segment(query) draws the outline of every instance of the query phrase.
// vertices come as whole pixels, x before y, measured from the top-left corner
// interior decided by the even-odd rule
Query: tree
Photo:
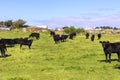
[[[76,32],[76,28],[74,26],[70,26],[70,34],[72,32]]]
[[[64,32],[68,34],[70,33],[70,29],[68,28],[64,28]]]
[[[82,33],[86,31],[82,28],[80,28],[76,29],[77,34],[78,33]]]
[[[68,34],[69,34],[73,32],[82,33],[86,31],[82,28],[76,28],[73,26],[71,26],[69,27],[64,28],[64,32]]]
[[[0,21],[0,26],[3,26],[4,24],[4,22],[2,21]]]
[[[64,32],[68,34],[74,32],[76,32],[76,28],[73,26],[71,26],[67,28],[64,28]]]
[[[9,20],[4,22],[5,26],[9,27],[12,26],[12,22],[13,24],[12,20]]]
[[[21,28],[25,26],[23,25],[27,22],[21,19],[20,19],[14,22],[13,23],[13,27],[16,28]]]

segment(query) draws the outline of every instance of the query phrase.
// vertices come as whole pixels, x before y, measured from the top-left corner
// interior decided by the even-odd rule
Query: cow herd
[[[90,41],[94,41],[95,37],[95,34],[92,34],[90,39],[92,40]],[[97,36],[98,38],[96,39],[100,40],[102,35],[100,34],[102,33],[98,33]],[[88,33],[85,34],[87,40],[88,39],[89,39],[90,34]]]
[[[38,33],[31,33],[28,37],[22,38],[13,38],[15,39],[1,38],[0,41],[0,45],[1,57],[6,57],[7,46],[8,47],[13,47],[17,44],[21,45],[20,46],[20,50],[24,44],[25,45],[28,46],[29,50],[30,49],[33,42],[33,38],[36,38],[37,40],[40,39],[40,34]],[[113,53],[117,53],[118,57],[118,61],[120,62],[120,42],[117,42],[111,43],[108,41],[99,41],[99,43],[101,43],[103,48],[104,54],[105,52],[106,62],[111,62],[111,54]],[[67,35],[68,34],[61,34],[63,35],[57,34],[53,31],[50,31],[50,36],[52,36],[55,43],[56,44],[62,42],[66,42],[67,37],[68,38],[73,40],[76,35],[76,32],[73,32]],[[90,40],[91,38],[92,43],[94,41],[95,37],[94,33],[93,35],[92,33]],[[100,33],[98,34],[97,35],[97,39],[100,40],[102,35]],[[87,40],[88,38],[89,40],[90,35],[91,34],[87,33],[85,35]]]
[[[1,57],[6,57],[6,54],[5,54],[7,50],[7,47],[13,47],[17,44],[20,44],[20,49],[21,49],[23,45],[29,46],[27,47],[30,49],[33,41],[34,40],[30,38],[33,37],[34,38],[35,37],[37,39],[41,38],[40,37],[39,33],[32,33],[28,36],[30,37],[22,38],[16,38],[12,39],[4,38],[0,39],[0,45]]]
[[[59,35],[61,34],[57,34],[53,31],[50,31],[50,36],[53,36],[53,39],[56,44],[62,42],[66,42],[67,37],[68,38],[74,40],[72,39],[76,36],[76,32],[73,32],[68,35],[66,34]]]
[[[108,41],[99,41],[99,43],[101,43],[105,56],[106,60],[104,61],[111,63],[111,54],[113,53],[117,53],[119,63],[120,61],[120,42],[117,42],[111,43]],[[93,33],[91,36],[91,41],[94,41],[95,37],[95,35]],[[98,34],[97,35],[97,39],[100,40],[102,35],[100,33]],[[85,34],[87,40],[88,39],[89,39],[90,34],[88,33]]]
[[[120,61],[120,42],[117,42],[111,43],[108,41],[99,41],[99,44],[100,42],[103,48],[104,54],[105,54],[106,62],[112,63],[111,62],[111,54],[113,53],[117,53],[119,63]],[[95,38],[95,35],[93,33],[91,36],[91,41],[93,42]],[[100,40],[102,35],[99,33],[97,35],[97,39]],[[88,33],[85,34],[87,40],[88,39],[89,39],[90,34]]]
[[[22,38],[13,38],[15,39],[7,38],[1,38],[0,41],[0,45],[1,57],[6,57],[7,46],[8,47],[13,47],[17,44],[21,45],[20,46],[20,50],[24,44],[25,45],[28,46],[29,49],[31,49],[31,46],[33,42],[33,38],[38,39],[36,40],[40,39],[40,34],[35,32],[33,33],[31,33],[28,37]],[[68,35],[64,34],[60,35],[61,34],[57,34],[53,31],[50,31],[50,35],[52,36],[55,43],[66,42],[67,37],[68,38],[74,40],[72,39],[76,36],[76,32],[73,32]]]

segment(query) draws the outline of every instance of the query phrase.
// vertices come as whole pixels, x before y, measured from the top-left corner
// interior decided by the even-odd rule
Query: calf
[[[99,41],[99,43],[101,43],[105,54],[106,60],[107,61],[111,62],[111,54],[113,53],[117,53],[118,57],[118,61],[120,62],[120,42],[111,43],[108,41]],[[109,56],[109,60],[108,58]]]
[[[94,41],[95,36],[94,33],[91,37],[91,41]]]
[[[20,48],[22,48],[22,45],[27,45],[29,48],[30,50],[33,40],[31,39],[32,40],[25,39],[21,39],[20,42]]]
[[[61,42],[65,42],[68,37],[68,35],[61,35]]]
[[[54,31],[50,31],[50,36],[54,36],[55,34],[55,32]]]
[[[101,37],[101,34],[99,32],[98,37],[98,41]]]
[[[76,35],[76,32],[74,32],[70,33],[69,37],[70,35],[69,39],[73,39]]]
[[[86,39],[90,38],[89,37],[89,33],[86,33]]]
[[[61,38],[59,34],[55,35],[54,34],[53,38],[55,42],[55,43],[59,43],[61,39]]]
[[[40,37],[40,34],[38,33],[32,33],[29,35],[29,39],[31,37],[35,38],[34,37],[37,39],[41,38]]]

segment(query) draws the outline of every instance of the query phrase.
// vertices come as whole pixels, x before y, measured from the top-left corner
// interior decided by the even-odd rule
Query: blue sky
[[[0,0],[0,21],[13,20],[22,19],[26,21],[27,23],[25,24],[34,25],[46,25],[49,27],[47,28],[52,28],[68,26],[83,27],[87,27],[104,26],[104,25],[107,26],[120,27],[120,0]]]

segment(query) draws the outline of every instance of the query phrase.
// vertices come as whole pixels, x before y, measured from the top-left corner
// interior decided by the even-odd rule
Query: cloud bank
[[[104,16],[93,14],[95,15],[83,15],[80,17],[69,17],[55,18],[50,19],[46,20],[36,20],[32,21],[36,24],[41,25],[47,25],[49,29],[50,28],[54,28],[53,29],[57,27],[72,26],[74,26],[78,28],[78,27],[82,27],[82,28],[86,27],[90,27],[105,26],[120,27],[120,14],[108,15],[104,15]]]

